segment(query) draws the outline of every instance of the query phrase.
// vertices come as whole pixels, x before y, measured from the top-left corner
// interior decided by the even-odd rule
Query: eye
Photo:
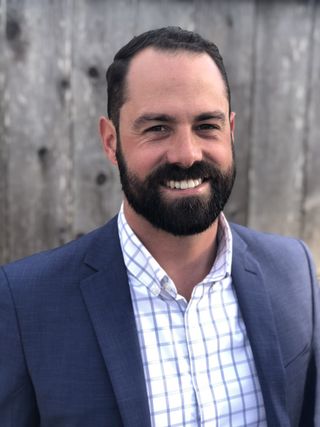
[[[153,126],[145,130],[145,132],[156,132],[163,133],[168,131],[167,127],[163,125],[156,125],[154,126]]]
[[[205,131],[218,130],[221,128],[218,125],[210,123],[205,123],[201,124],[196,127],[198,129],[196,130]]]

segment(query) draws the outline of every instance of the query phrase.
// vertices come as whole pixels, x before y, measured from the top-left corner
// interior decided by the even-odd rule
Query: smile
[[[190,180],[192,179],[188,180],[176,181],[171,180],[165,182],[166,187],[170,188],[171,189],[190,189],[195,188],[202,184],[203,180],[201,179]]]

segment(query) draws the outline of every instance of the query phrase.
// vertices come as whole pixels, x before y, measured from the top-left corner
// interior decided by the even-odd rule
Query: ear
[[[231,112],[230,115],[230,125],[231,133],[233,141],[234,141],[234,137],[235,125],[235,120],[236,114],[235,112]]]
[[[117,135],[116,130],[111,120],[105,117],[101,117],[99,121],[99,126],[101,139],[104,150],[109,160],[115,165],[117,164],[116,155]]]

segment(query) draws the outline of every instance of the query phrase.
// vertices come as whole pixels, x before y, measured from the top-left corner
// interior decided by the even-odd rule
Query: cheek
[[[164,156],[163,151],[159,147],[143,144],[135,143],[134,141],[130,144],[126,140],[126,144],[122,144],[122,149],[127,165],[128,169],[136,174],[139,178],[143,178],[159,166],[163,161]]]
[[[207,151],[206,156],[207,158],[215,163],[221,167],[221,168],[226,170],[231,166],[233,159],[232,149],[232,145],[224,143],[224,144],[214,146],[212,149]]]

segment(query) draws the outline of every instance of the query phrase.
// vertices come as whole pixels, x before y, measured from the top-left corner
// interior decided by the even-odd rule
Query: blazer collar
[[[116,218],[101,229],[100,233],[90,246],[84,261],[88,265],[96,271],[80,283],[83,297],[93,325],[114,391],[124,425],[132,427],[150,427],[150,419],[145,381],[133,309],[131,299],[126,270],[123,260],[118,234]]]
[[[290,425],[286,409],[285,378],[285,373],[281,356],[280,347],[269,294],[267,286],[267,280],[266,273],[263,274],[258,261],[250,251],[247,245],[237,232],[232,227],[233,241],[232,280],[237,296],[241,312],[243,317],[253,353],[264,401],[267,417],[268,425],[283,427]]]

